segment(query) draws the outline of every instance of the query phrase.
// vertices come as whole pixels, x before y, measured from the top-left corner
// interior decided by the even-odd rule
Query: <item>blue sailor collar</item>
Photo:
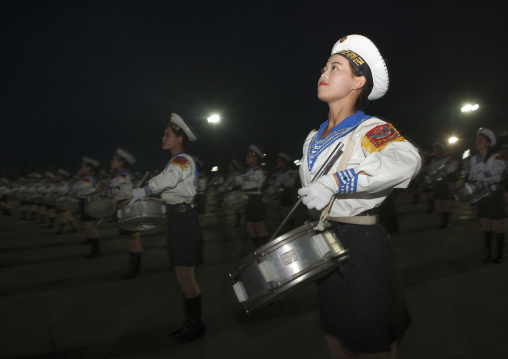
[[[320,153],[328,147],[335,141],[351,132],[366,120],[373,116],[367,115],[362,111],[356,111],[356,113],[348,117],[342,121],[332,129],[326,138],[321,139],[322,134],[328,125],[328,120],[327,120],[321,124],[318,131],[309,144],[307,158],[308,170],[311,171]]]

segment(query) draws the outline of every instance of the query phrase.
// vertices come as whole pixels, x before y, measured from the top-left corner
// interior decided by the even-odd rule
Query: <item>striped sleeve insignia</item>
[[[182,156],[177,156],[172,160],[172,164],[178,165],[182,170],[185,170],[188,166],[190,163],[188,159],[186,157]]]
[[[377,126],[365,134],[361,142],[363,148],[370,153],[380,151],[387,145],[391,142],[396,141],[404,141],[404,139],[396,129],[391,125],[391,124],[387,123],[382,125]]]
[[[124,173],[120,174],[119,173],[119,177],[120,177],[125,180],[126,178],[127,180],[128,175]]]
[[[86,177],[82,180],[87,183],[92,183],[92,179],[88,177]]]

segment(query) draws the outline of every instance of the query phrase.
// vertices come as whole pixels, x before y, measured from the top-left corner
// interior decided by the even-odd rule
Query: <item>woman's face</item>
[[[123,165],[121,161],[119,160],[118,159],[116,155],[114,155],[112,160],[111,163],[111,169],[120,170],[121,170]]]
[[[80,168],[78,171],[77,175],[80,177],[86,176],[92,173],[91,167],[84,163],[82,163]]]
[[[483,150],[488,149],[491,143],[487,138],[487,137],[481,134],[479,135],[478,135],[475,142],[475,146],[476,150],[480,151]]]
[[[252,152],[248,152],[246,156],[246,162],[249,166],[253,166],[257,164],[257,158]]]
[[[443,155],[443,150],[441,146],[433,146],[433,150],[435,155],[439,157]]]
[[[349,95],[355,88],[355,80],[356,78],[351,71],[350,66],[347,59],[340,55],[332,55],[322,70],[323,71],[318,81],[318,98],[324,102],[331,103],[339,100]]]
[[[164,135],[162,139],[162,148],[165,150],[171,150],[175,148],[178,143],[181,143],[182,139],[181,137],[176,136],[176,134],[175,134],[170,126],[167,126],[165,130]]]

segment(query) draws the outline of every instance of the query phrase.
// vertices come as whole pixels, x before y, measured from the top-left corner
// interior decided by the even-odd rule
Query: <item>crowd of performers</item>
[[[202,293],[194,271],[202,262],[202,238],[198,215],[205,212],[207,186],[213,184],[217,193],[232,201],[236,227],[244,219],[247,232],[254,248],[267,243],[269,237],[265,223],[265,198],[276,192],[280,197],[281,217],[286,217],[300,195],[312,220],[324,220],[349,250],[350,260],[340,269],[317,281],[321,324],[333,358],[347,358],[376,353],[379,358],[395,357],[396,345],[409,325],[410,320],[396,272],[388,234],[397,230],[393,190],[410,188],[416,201],[425,196],[429,214],[436,207],[442,215],[441,229],[449,227],[453,199],[465,185],[469,192],[459,199],[473,202],[477,207],[486,254],[483,261],[498,263],[503,260],[505,206],[508,148],[503,146],[503,153],[495,153],[496,136],[490,129],[482,128],[476,133],[475,152],[466,159],[449,157],[443,143],[435,142],[431,154],[420,151],[397,131],[393,125],[364,112],[368,102],[382,97],[388,89],[388,74],[384,60],[376,46],[368,39],[359,35],[350,35],[340,39],[334,46],[318,80],[318,98],[329,105],[329,117],[318,129],[310,132],[304,143],[300,167],[296,168],[288,153],[278,153],[276,167],[268,173],[262,165],[265,153],[255,143],[247,147],[245,162],[230,160],[227,178],[206,178],[201,160],[188,154],[188,144],[199,139],[196,131],[177,114],[172,114],[162,138],[162,148],[172,153],[165,168],[152,174],[146,179],[133,172],[134,156],[122,147],[113,154],[110,167],[113,172],[100,173],[100,162],[85,155],[76,177],[61,168],[58,172],[33,173],[12,183],[4,178],[0,179],[1,208],[4,215],[11,215],[12,200],[19,201],[22,220],[47,222],[48,229],[58,225],[57,235],[67,231],[76,231],[72,209],[78,208],[91,250],[87,258],[100,257],[100,233],[96,224],[98,217],[89,211],[90,197],[110,200],[113,214],[120,210],[151,201],[164,210],[169,260],[181,289],[185,322],[170,335],[179,343],[186,343],[205,334],[205,326],[202,317]],[[122,277],[129,280],[139,275],[143,249],[139,229],[125,228],[119,225],[119,235],[127,239],[130,261],[129,270]],[[316,179],[314,178],[339,142],[345,145],[341,160],[333,169]],[[289,221],[284,231],[294,228],[295,224]],[[493,238],[496,244],[495,255],[491,252]]]

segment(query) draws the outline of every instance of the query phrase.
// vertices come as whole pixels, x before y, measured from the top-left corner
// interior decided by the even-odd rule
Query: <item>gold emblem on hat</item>
[[[344,37],[339,40],[339,43],[342,43],[346,41],[347,40],[347,36]]]

